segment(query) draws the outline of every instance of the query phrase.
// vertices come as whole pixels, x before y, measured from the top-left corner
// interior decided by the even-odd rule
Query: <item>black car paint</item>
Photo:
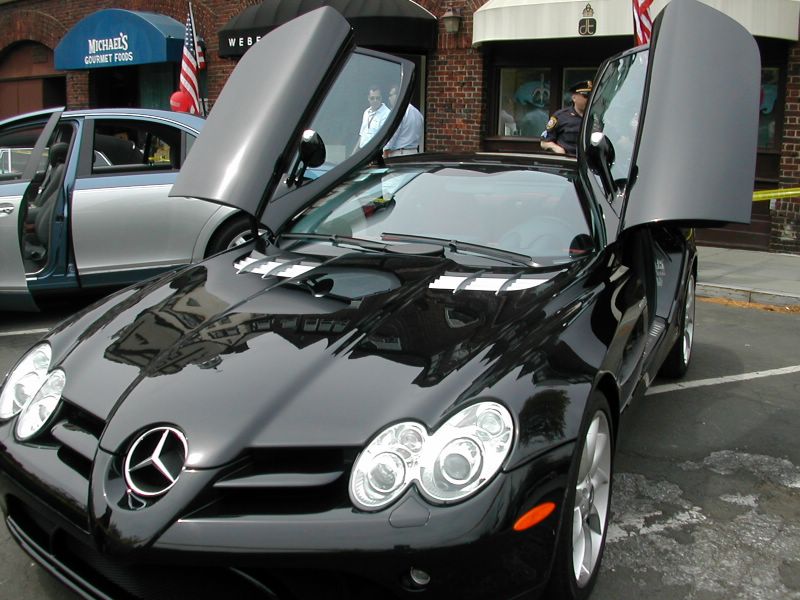
[[[97,424],[105,422],[96,455],[83,466],[92,494],[86,498],[87,482],[57,458],[51,440],[37,445],[11,445],[11,425],[1,426],[3,471],[14,475],[17,485],[3,477],[5,491],[16,495],[18,483],[54,500],[55,510],[113,554],[142,553],[147,562],[167,548],[204,553],[231,547],[264,553],[262,529],[283,553],[313,545],[319,553],[374,552],[402,542],[406,534],[412,558],[422,560],[447,538],[467,547],[465,567],[481,552],[478,539],[508,527],[537,502],[552,498],[560,507],[574,440],[590,390],[600,385],[617,405],[615,373],[624,361],[636,314],[613,326],[611,301],[628,307],[643,287],[631,276],[610,281],[615,258],[607,252],[575,262],[547,284],[507,297],[487,293],[429,290],[426,284],[455,266],[449,258],[350,253],[331,260],[339,268],[390,270],[405,283],[397,290],[350,302],[322,297],[297,282],[263,280],[254,274],[237,274],[231,263],[245,250],[235,250],[174,274],[120,293],[111,301],[77,316],[73,325],[63,325],[50,337],[55,363],[69,372],[93,372],[96,379],[70,378],[63,398],[76,398]],[[373,514],[354,512],[341,490],[347,465],[372,434],[388,423],[413,416],[432,429],[464,402],[490,397],[506,403],[518,417],[519,437],[513,454],[491,488],[456,506],[432,507],[412,489],[388,510]],[[238,471],[250,472],[252,454],[277,452],[290,446],[343,453],[338,493],[329,494],[330,504],[313,503],[288,519],[264,513],[261,524],[225,511],[227,489],[213,487],[221,479],[239,481]],[[127,493],[119,472],[121,456],[144,425],[178,422],[201,459],[191,463],[170,494],[139,512],[126,505]],[[491,551],[507,557],[532,543],[549,563],[557,519],[532,531],[510,535],[508,547]],[[240,318],[241,331],[220,342],[199,336],[230,317]],[[348,325],[339,332],[304,332],[303,320],[338,319]],[[331,535],[315,535],[313,543],[292,533],[305,522],[326,522]],[[405,352],[381,351],[374,341],[392,335],[400,339]],[[201,548],[192,541],[193,512],[206,520]],[[126,351],[125,341],[132,336],[156,341],[144,351]],[[344,534],[355,526],[374,535],[359,535],[352,548],[341,547]],[[454,333],[445,320],[446,310],[456,311],[467,325]],[[232,374],[237,382],[237,410],[229,410],[227,382]],[[276,514],[298,510],[265,497],[264,505]],[[260,330],[258,323],[294,319],[294,326]],[[496,505],[494,486],[513,488],[499,496],[514,499],[511,505]],[[310,368],[288,374],[300,351]],[[543,569],[534,579],[508,581],[529,588],[547,571]],[[323,384],[314,386],[309,374],[323,372]],[[250,562],[237,554],[231,564]],[[413,524],[395,528],[392,519]],[[183,392],[177,397],[171,391],[176,384]],[[44,481],[60,481],[56,489]]]
[[[626,404],[645,389],[680,333],[680,312],[688,274],[696,269],[693,240],[669,224],[619,229],[622,197],[604,197],[594,176],[579,162],[563,161],[576,174],[582,190],[596,200],[595,252],[554,269],[548,282],[514,294],[429,289],[430,282],[446,272],[480,272],[459,256],[394,255],[388,252],[344,252],[305,247],[303,256],[322,265],[291,280],[236,272],[232,264],[252,247],[243,247],[119,294],[61,327],[50,337],[54,364],[71,373],[92,373],[92,378],[69,377],[61,412],[35,443],[15,443],[12,421],[0,425],[0,497],[13,535],[36,557],[89,597],[87,570],[59,566],[63,534],[78,540],[106,578],[110,569],[158,575],[156,564],[204,566],[218,566],[273,581],[293,572],[302,580],[309,573],[361,575],[380,586],[370,597],[410,597],[421,592],[408,578],[409,568],[420,567],[433,575],[425,594],[432,597],[503,598],[541,588],[548,579],[558,528],[571,526],[563,507],[570,475],[576,469],[575,442],[591,392],[599,391],[608,398],[614,420]],[[514,416],[517,439],[503,469],[478,493],[449,507],[430,504],[411,486],[391,506],[373,513],[356,510],[347,496],[347,477],[357,455],[377,432],[391,423],[414,418],[432,430],[466,403],[490,398],[505,404]],[[153,501],[129,494],[119,471],[125,453],[144,428],[173,424],[185,431],[191,450],[187,468],[169,493]],[[373,293],[354,298],[319,286],[310,278],[324,269],[376,271]],[[521,515],[544,500],[555,502],[556,510],[537,526],[518,533],[511,528]],[[507,266],[494,266],[492,272],[519,272]],[[403,285],[386,285],[388,271]],[[215,339],[211,334],[230,325],[232,330]],[[103,567],[103,555],[114,558],[112,568]]]

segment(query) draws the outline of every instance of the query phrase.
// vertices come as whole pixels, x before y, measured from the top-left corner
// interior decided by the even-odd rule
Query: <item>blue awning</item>
[[[171,17],[162,14],[115,9],[104,9],[96,12],[79,21],[64,37],[54,50],[54,62],[56,70],[76,70],[180,61],[182,53],[185,29],[183,25]]]

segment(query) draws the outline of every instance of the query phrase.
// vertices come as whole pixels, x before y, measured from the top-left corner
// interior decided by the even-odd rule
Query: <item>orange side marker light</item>
[[[513,528],[516,531],[523,531],[538,524],[545,519],[555,510],[556,506],[555,502],[546,502],[536,506],[518,519]]]

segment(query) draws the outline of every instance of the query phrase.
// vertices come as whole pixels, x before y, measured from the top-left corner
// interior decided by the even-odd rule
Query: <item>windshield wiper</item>
[[[532,257],[524,254],[511,251],[473,243],[450,239],[407,234],[385,232],[380,235],[383,240],[395,242],[422,243],[436,244],[457,253],[468,253],[531,267],[539,267],[543,266],[533,261]]]
[[[284,233],[278,236],[278,239],[313,240],[318,240],[330,242],[334,246],[348,245],[370,250],[385,251],[388,244],[375,241],[334,234],[326,234],[307,232],[302,232],[298,233]]]

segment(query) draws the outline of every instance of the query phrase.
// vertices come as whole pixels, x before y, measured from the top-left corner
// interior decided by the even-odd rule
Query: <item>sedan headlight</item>
[[[390,426],[379,433],[356,460],[350,479],[350,497],[356,506],[365,510],[377,510],[393,502],[413,482],[417,483],[422,494],[431,502],[445,504],[461,500],[475,493],[493,477],[509,454],[514,438],[513,421],[507,408],[495,402],[480,402],[465,408],[445,422],[436,432],[429,434],[424,426],[416,422],[403,422]]]
[[[17,421],[15,431],[18,439],[24,440],[34,436],[46,424],[58,405],[65,385],[65,375],[63,370],[57,369],[49,374],[35,396],[22,410]]]
[[[5,385],[0,393],[0,419],[9,419],[18,413],[32,400],[44,383],[51,361],[52,352],[49,344],[40,344],[31,350],[17,365],[8,376]]]

